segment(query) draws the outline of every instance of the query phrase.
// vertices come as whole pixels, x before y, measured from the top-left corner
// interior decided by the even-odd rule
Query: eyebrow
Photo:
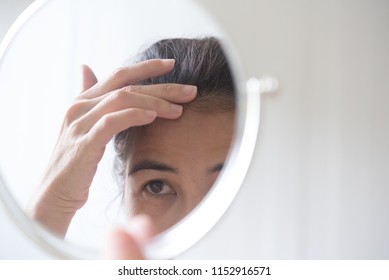
[[[173,173],[177,173],[177,168],[172,167],[164,163],[154,160],[143,160],[133,165],[128,174],[128,176],[130,176],[137,172],[144,170],[155,170],[160,171]]]
[[[154,160],[142,160],[134,165],[130,170],[128,173],[128,177],[140,171],[145,170],[153,170],[167,172],[174,173],[178,173],[177,168],[172,167],[164,163]],[[219,172],[223,169],[224,165],[224,163],[219,163],[209,168],[207,171],[210,174]]]
[[[208,173],[212,174],[213,173],[219,172],[223,169],[224,165],[224,163],[219,163],[215,165],[208,169]]]

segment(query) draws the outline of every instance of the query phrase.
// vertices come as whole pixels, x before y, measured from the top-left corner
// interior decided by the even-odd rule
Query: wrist
[[[33,202],[28,209],[28,212],[31,217],[32,218],[48,230],[62,238],[65,237],[69,226],[78,208],[73,206],[67,205],[63,203],[54,201],[53,199],[48,199],[42,198],[37,201]]]

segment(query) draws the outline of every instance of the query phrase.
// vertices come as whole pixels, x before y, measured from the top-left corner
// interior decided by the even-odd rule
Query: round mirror
[[[191,246],[208,231],[222,215],[236,194],[249,165],[259,123],[259,93],[275,86],[272,81],[249,80],[248,91],[236,59],[221,30],[208,14],[193,1],[172,0],[58,1],[36,1],[20,17],[6,37],[0,49],[0,125],[3,135],[0,145],[0,189],[3,202],[19,226],[36,241],[59,257],[66,258],[97,258],[107,231],[115,225],[129,226],[134,216],[144,214],[151,218],[156,236],[146,250],[147,258],[172,258]]]

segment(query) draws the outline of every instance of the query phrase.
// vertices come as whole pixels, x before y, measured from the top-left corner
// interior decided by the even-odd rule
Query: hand
[[[154,231],[150,219],[146,216],[141,215],[136,217],[132,218],[129,231],[120,228],[116,228],[111,231],[108,237],[107,241],[107,245],[105,249],[105,253],[104,257],[107,259],[122,260],[140,260],[145,259],[143,252],[143,248],[151,239],[154,234]]]
[[[172,70],[174,66],[174,60],[155,59],[142,62],[121,68],[116,71],[104,81],[98,82],[92,70],[84,65],[83,70],[83,91],[68,109],[64,119],[61,131],[47,170],[41,184],[39,192],[34,199],[30,207],[30,213],[32,217],[54,232],[61,236],[65,236],[69,225],[75,213],[86,203],[92,181],[107,144],[116,134],[130,127],[149,124],[159,117],[169,119],[175,119],[180,117],[182,113],[182,108],[180,104],[192,101],[196,95],[196,87],[176,84],[165,84],[142,86],[134,86],[137,82],[151,77],[164,75]]]

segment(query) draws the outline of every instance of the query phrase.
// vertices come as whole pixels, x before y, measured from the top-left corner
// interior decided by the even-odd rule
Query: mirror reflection
[[[235,102],[233,81],[227,60],[217,39],[212,37],[197,39],[176,38],[158,41],[136,57],[134,63],[129,63],[113,72],[107,79],[99,82],[91,68],[83,65],[83,91],[75,100],[66,113],[59,138],[40,188],[30,209],[32,217],[60,236],[65,236],[70,223],[76,212],[86,203],[92,181],[107,144],[114,137],[114,145],[116,153],[116,168],[124,199],[125,208],[128,218],[137,215],[144,214],[151,218],[156,234],[164,231],[179,221],[195,207],[207,193],[215,181],[224,164],[229,150],[233,135]]]
[[[48,1],[34,13],[13,38],[1,60],[0,70],[1,114],[0,123],[4,133],[11,136],[2,139],[0,147],[1,157],[0,168],[15,199],[30,217],[58,236],[70,242],[91,248],[101,247],[106,231],[116,224],[130,225],[135,216],[147,216],[152,227],[151,235],[162,233],[186,217],[205,197],[217,179],[226,162],[235,129],[235,87],[229,61],[221,44],[223,35],[206,13],[191,1],[169,1],[169,5],[154,1],[98,1]],[[101,20],[101,10],[105,10],[105,21]],[[7,121],[12,113],[12,122]],[[156,9],[145,9],[151,5]],[[80,75],[77,70],[82,65]]]

